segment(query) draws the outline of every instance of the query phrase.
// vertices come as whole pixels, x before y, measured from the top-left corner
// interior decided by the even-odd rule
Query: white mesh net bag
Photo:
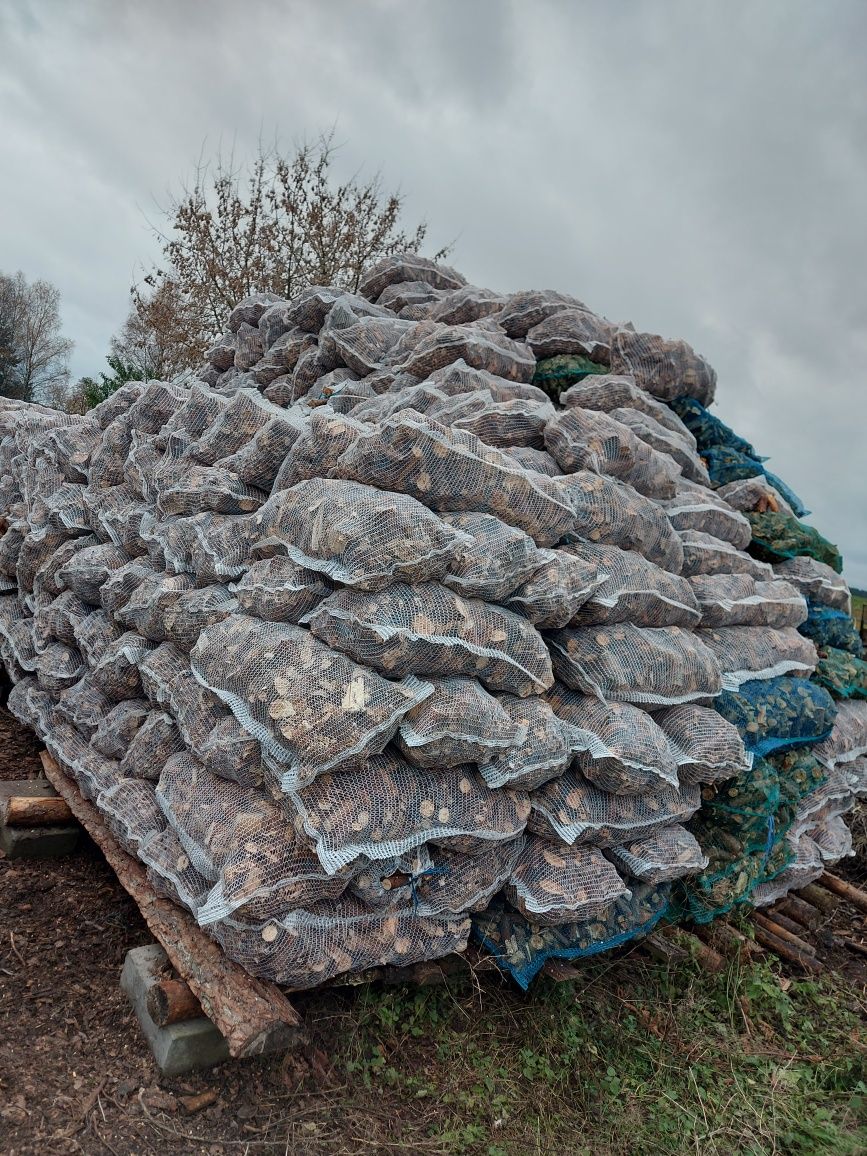
[[[831,566],[806,556],[799,556],[774,564],[774,570],[777,577],[793,585],[806,597],[815,603],[851,613],[851,595],[846,581]]]
[[[702,485],[683,480],[679,485],[675,496],[661,503],[673,527],[679,531],[693,530],[730,543],[738,550],[744,550],[750,542],[752,531],[749,521],[715,492]]]
[[[568,531],[567,541],[586,541],[617,546],[624,550],[634,550],[666,570],[679,575],[683,562],[683,544],[660,506],[642,495],[629,485],[588,471],[580,471],[557,479],[566,490],[573,508],[574,521]]]
[[[570,690],[558,682],[546,698],[567,728],[574,757],[572,765],[597,787],[613,794],[635,794],[678,785],[677,764],[665,735],[648,713],[628,703],[607,703],[593,697]]]
[[[687,529],[680,532],[684,550],[684,559],[681,573],[686,576],[717,574],[748,574],[759,580],[771,580],[774,575],[772,567],[735,548],[730,542],[726,542],[699,531]]]
[[[277,555],[252,563],[239,579],[227,587],[241,610],[257,617],[271,621],[297,623],[332,591],[331,584],[317,571],[300,565],[285,555]]]
[[[637,438],[630,429],[604,412],[571,407],[557,412],[548,422],[545,433],[545,448],[557,461],[565,474],[586,470],[623,479],[638,463]]]
[[[110,708],[101,719],[90,741],[95,750],[106,757],[119,760],[127,750],[136,733],[151,713],[150,704],[144,699],[130,699],[111,704]]]
[[[708,861],[694,835],[678,823],[643,838],[629,841],[608,850],[606,854],[627,878],[632,878],[654,885],[700,872],[708,865]]]
[[[421,872],[412,887],[413,900],[420,915],[444,915],[483,910],[495,893],[503,887],[514,869],[523,846],[523,838],[490,842],[475,854],[469,855],[444,847],[431,848],[431,865],[429,870]]]
[[[539,551],[531,537],[522,530],[507,524],[493,514],[467,512],[443,514],[442,520],[460,532],[469,536],[473,540],[458,551],[443,579],[444,584],[464,596],[491,602],[505,602],[512,593],[537,570],[540,564]]]
[[[165,829],[166,821],[157,803],[153,783],[141,779],[123,778],[118,782],[99,793],[97,800],[98,808],[105,818],[110,829],[121,846],[131,855],[138,856],[141,846]]]
[[[715,656],[722,674],[722,684],[725,690],[737,690],[744,682],[761,679],[768,679],[790,673],[809,675],[815,668],[818,660],[815,645],[792,627],[779,628],[740,626],[727,626],[714,629],[702,629],[697,632],[702,642]]]
[[[525,794],[511,790],[490,790],[472,766],[431,770],[412,767],[395,752],[389,750],[372,758],[362,769],[318,776],[315,782],[291,795],[298,814],[298,829],[314,840],[321,863],[332,872],[362,855],[374,860],[398,856],[429,840],[450,841],[453,837],[470,836],[476,841],[513,839],[523,831],[530,808]]]
[[[440,584],[430,583],[412,587],[400,583],[373,595],[345,589],[335,592],[308,616],[311,631],[330,645],[392,677],[407,677],[414,672],[443,677],[464,675],[477,678],[490,690],[501,690],[523,696],[544,691],[553,682],[549,653],[540,635],[526,620],[511,611],[473,599],[465,599]]]
[[[867,701],[842,701],[837,703],[837,714],[831,734],[813,748],[813,754],[825,767],[832,768],[842,764],[848,764],[855,760],[867,755]]]
[[[368,485],[339,480],[314,478],[274,494],[255,517],[258,534],[257,547],[284,553],[298,565],[321,572],[333,581],[371,591],[380,590],[397,581],[416,583],[443,577],[461,550],[470,545],[471,538],[440,520],[431,510],[405,494],[384,492]]]
[[[122,627],[117,624],[108,613],[101,609],[93,612],[75,626],[76,643],[90,668],[95,667],[106,653],[120,638],[124,632]]]
[[[696,440],[679,417],[668,406],[637,386],[633,377],[629,375],[594,374],[572,385],[560,394],[559,403],[564,408],[576,407],[591,410],[598,410],[608,413],[624,409],[646,414],[666,429],[677,435],[684,444],[692,450],[696,449]]]
[[[686,820],[698,810],[702,802],[698,786],[667,787],[647,794],[626,796],[610,794],[600,790],[579,773],[570,771],[530,793],[531,810],[527,826],[529,830],[548,839],[577,845],[590,844],[601,847],[615,846],[643,837],[672,824]]]
[[[635,436],[657,452],[670,456],[682,471],[684,477],[699,484],[710,486],[710,480],[706,469],[695,448],[695,442],[693,438],[686,439],[648,414],[628,408],[619,408],[608,411],[613,418],[631,429]]]
[[[669,746],[676,760],[679,780],[684,784],[706,783],[711,784],[742,775],[753,766],[753,754],[747,751],[738,729],[712,709],[693,703],[685,703],[654,712],[653,717],[669,741]]]
[[[557,677],[572,689],[601,698],[651,705],[669,705],[717,696],[722,688],[720,666],[715,655],[696,634],[678,627],[643,628],[624,623],[599,628],[587,627],[551,632],[548,640]]]
[[[539,551],[539,565],[532,575],[517,588],[506,601],[508,608],[520,613],[540,629],[553,629],[565,627],[575,618],[581,608],[597,591],[607,576],[599,570],[592,560],[584,559],[571,549]]]
[[[142,692],[142,684],[138,667],[148,653],[154,649],[153,644],[139,634],[128,631],[108,647],[92,671],[94,681],[107,697],[117,701],[124,699],[139,697]]]
[[[112,703],[95,684],[90,674],[84,674],[80,680],[70,687],[60,692],[57,705],[57,715],[67,720],[90,740],[105,714],[111,709]]]
[[[563,548],[597,568],[602,580],[573,618],[574,625],[590,625],[628,621],[639,626],[696,626],[700,620],[701,613],[693,590],[688,580],[663,569],[633,550],[623,550],[616,546],[582,542]]]
[[[487,786],[494,788],[508,786],[529,790],[564,772],[572,760],[570,738],[567,728],[544,699],[536,697],[522,698],[509,695],[499,695],[498,700],[514,725],[526,730],[526,736],[520,744],[506,748],[478,767]]]
[[[628,328],[618,328],[612,338],[610,367],[613,374],[631,374],[639,386],[657,398],[669,401],[684,395],[692,396],[706,406],[713,401],[716,384],[716,374],[709,364],[684,341],[665,339],[657,335],[637,332]]]
[[[311,782],[316,775],[381,751],[397,729],[402,717],[432,692],[431,686],[411,677],[399,682],[389,681],[324,645],[307,631],[293,625],[268,623],[240,614],[203,631],[191,655],[192,671],[198,682],[218,696],[262,746],[263,758],[287,791]]]
[[[484,444],[473,434],[449,428],[412,411],[405,411],[361,434],[339,459],[340,475],[370,485],[409,494],[438,512],[469,510],[494,514],[509,524],[525,530],[540,545],[553,546],[571,527],[575,516],[560,480],[523,469],[508,453]]]
[[[172,716],[163,711],[152,711],[137,730],[119,760],[119,773],[129,778],[157,780],[164,766],[171,757],[184,751],[184,744],[179,731]]]
[[[748,478],[735,480],[720,487],[716,493],[738,511],[751,512],[781,512],[795,518],[795,512],[790,505],[771,484],[762,473]]]
[[[805,599],[792,584],[782,580],[761,581],[749,574],[698,574],[689,580],[701,608],[702,627],[740,626],[797,627],[806,620],[808,612]]]
[[[76,648],[55,642],[46,647],[36,658],[35,664],[36,676],[42,689],[57,694],[71,687],[81,679],[86,672],[86,665],[80,651]],[[101,680],[94,677],[94,681],[106,694],[108,692]]]
[[[430,679],[434,692],[401,720],[395,742],[402,755],[414,766],[435,768],[441,766],[453,767],[470,762],[482,763],[523,743],[527,736],[527,728],[515,723],[499,701],[485,690],[477,680],[469,678]]]
[[[559,846],[547,840],[532,835],[527,838],[525,846],[505,889],[507,900],[532,923],[543,926],[551,926],[592,919],[604,913],[620,898],[629,897],[630,891],[614,867],[598,848],[589,846]]]

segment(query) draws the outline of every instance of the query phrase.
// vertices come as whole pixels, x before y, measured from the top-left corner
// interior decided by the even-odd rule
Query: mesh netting
[[[52,643],[36,657],[35,666],[37,678],[41,688],[49,692],[58,694],[62,691],[73,686],[82,677],[86,670],[85,662],[79,650],[61,643]],[[93,679],[101,689],[105,689],[100,680]]]
[[[731,574],[749,574],[757,580],[772,580],[774,576],[772,568],[768,565],[735,548],[732,544],[695,530],[682,530],[680,534],[684,550],[682,573],[689,578],[698,575]]]
[[[745,682],[771,678],[794,672],[809,674],[815,669],[817,658],[815,646],[792,627],[779,628],[740,626],[727,626],[714,629],[701,629],[698,633],[702,642],[715,656],[722,674],[723,689],[736,690]]]
[[[696,441],[682,421],[667,405],[636,385],[634,378],[628,375],[594,375],[569,387],[560,396],[560,404],[567,408],[576,407],[610,413],[617,410],[629,410],[650,416],[657,423],[677,436],[691,451],[696,449]]]
[[[818,606],[808,603],[809,611],[799,627],[800,633],[811,640],[818,646],[829,646],[846,651],[858,658],[863,655],[863,645],[858,628],[848,612],[824,606]]]
[[[614,948],[638,936],[649,933],[668,910],[670,885],[651,886],[640,884],[633,886],[629,897],[620,898],[602,915],[595,919],[546,928],[527,920],[507,905],[494,905],[473,921],[473,934],[492,955],[498,966],[509,975],[525,990],[549,959],[570,959],[588,957]]]
[[[759,755],[765,755],[794,746],[819,742],[830,733],[838,710],[827,690],[813,682],[802,678],[782,676],[762,681],[744,681],[736,691],[725,690],[714,702],[714,709],[736,727],[748,749]]]
[[[90,801],[96,801],[99,793],[115,784],[118,778],[117,762],[106,758],[93,750],[83,735],[72,725],[59,721],[44,732],[43,740],[49,752],[76,781],[85,797]]]
[[[74,627],[76,644],[90,667],[95,667],[113,644],[121,637],[123,631],[105,611],[98,610],[91,613]]]
[[[751,574],[700,574],[691,578],[690,582],[701,609],[701,623],[703,627],[738,626],[767,626],[772,627],[801,626],[807,615],[807,607],[803,597],[794,586],[782,580],[763,581],[755,579]]]
[[[415,327],[413,322],[399,319],[391,315],[384,317],[361,317],[345,328],[337,328],[329,325],[334,315],[333,309],[320,335],[319,352],[324,364],[331,368],[343,365],[362,377],[378,369],[388,354],[403,336]]]
[[[823,765],[830,768],[853,760],[867,754],[867,703],[861,702],[845,701],[837,704],[837,714],[831,734],[814,748],[814,755]]]
[[[111,705],[99,722],[95,731],[90,740],[93,748],[106,757],[120,760],[128,749],[138,730],[148,717],[151,707],[145,699],[129,699]]]
[[[618,899],[630,897],[630,892],[615,868],[596,847],[559,847],[537,837],[530,836],[504,890],[508,901],[529,920],[541,926],[553,926],[587,920],[603,915]]]
[[[85,602],[96,605],[100,604],[100,589],[111,573],[129,561],[128,555],[120,548],[112,544],[100,544],[79,550],[58,570],[58,579],[67,588],[73,591]]]
[[[165,615],[184,592],[195,588],[195,581],[191,575],[185,574],[178,575],[155,573],[151,576],[142,576],[123,603],[114,609],[115,618],[130,629],[155,642],[166,641]],[[124,578],[119,578],[120,583],[124,583]]]
[[[111,709],[112,703],[95,684],[90,674],[84,674],[78,682],[59,693],[57,708],[58,716],[67,720],[89,739],[94,733],[107,712]]]
[[[851,613],[851,597],[847,583],[831,566],[811,558],[798,556],[775,564],[774,569],[777,576],[793,585],[814,604],[826,606]]]
[[[153,784],[140,779],[123,778],[118,782],[99,793],[97,801],[99,809],[104,816],[110,829],[121,846],[131,855],[138,856],[141,847],[166,827],[166,821],[157,803]]]
[[[388,286],[409,282],[422,282],[434,288],[450,290],[457,289],[466,284],[465,278],[454,269],[415,254],[401,253],[385,257],[368,269],[360,279],[358,291],[361,296],[375,302]]]
[[[432,848],[430,869],[421,872],[412,883],[412,892],[419,915],[440,915],[483,910],[491,898],[506,883],[515,867],[524,844],[522,837],[511,840],[489,842],[474,855],[468,855],[442,847]]]
[[[107,697],[117,701],[130,698],[140,697],[142,693],[142,684],[139,671],[139,665],[154,648],[152,643],[139,634],[128,630],[106,648],[92,672],[94,681]]]
[[[524,338],[531,329],[553,314],[571,308],[583,309],[587,308],[577,298],[552,290],[531,290],[517,292],[509,296],[498,316],[498,320],[510,337]]]
[[[824,864],[830,866],[836,864],[841,859],[855,854],[853,847],[853,835],[841,814],[832,814],[823,817],[808,833],[817,848]]]
[[[254,548],[285,552],[296,564],[324,573],[330,580],[368,590],[381,590],[394,582],[420,583],[442,577],[471,539],[440,520],[437,515],[407,494],[383,492],[371,486],[346,481],[312,478],[275,494],[256,515],[257,541]]]
[[[627,328],[616,329],[612,339],[610,367],[612,374],[631,374],[639,386],[656,397],[669,401],[684,395],[694,398],[706,405],[713,401],[716,385],[716,372],[686,342],[664,339],[656,335],[636,332]]]
[[[551,314],[539,322],[528,331],[525,338],[536,358],[542,360],[552,357],[571,354],[585,355],[595,361],[607,366],[610,359],[610,343],[614,327],[611,323],[584,307],[568,307]]]
[[[583,470],[624,478],[637,464],[637,439],[630,429],[604,412],[571,407],[557,412],[548,423],[545,432],[545,448],[557,461],[564,473],[571,473]]]
[[[278,555],[251,564],[236,583],[230,583],[228,588],[241,610],[260,618],[272,621],[297,623],[331,592],[331,586],[318,571],[301,566],[285,555]]]
[[[464,512],[443,515],[442,520],[455,529],[471,538],[472,543],[458,552],[443,580],[444,584],[467,597],[493,602],[504,602],[540,566],[539,552],[531,538],[523,531],[507,524],[491,514]]]
[[[421,384],[426,387],[432,387],[440,394],[451,396],[484,390],[488,392],[495,401],[505,401],[520,399],[545,404],[549,401],[546,393],[534,385],[505,379],[487,371],[470,366],[462,358],[436,370]],[[410,396],[414,395],[412,390],[400,390]],[[397,389],[399,383],[395,382],[393,389]]]
[[[542,638],[530,623],[511,611],[473,599],[465,599],[435,582],[412,587],[399,583],[380,593],[366,594],[351,590],[336,591],[308,616],[312,632],[333,647],[385,674],[400,678],[416,672],[433,676],[465,675],[477,678],[489,688],[525,696],[543,691],[554,681],[548,651]]]
[[[657,452],[668,455],[680,468],[685,478],[704,485],[709,485],[708,474],[693,445],[648,414],[627,408],[620,408],[609,411],[613,418],[627,427],[643,442]]]
[[[194,752],[209,772],[244,786],[263,786],[266,777],[260,745],[241,725],[233,715],[227,713],[202,740],[196,743]]]
[[[681,396],[672,400],[671,407],[694,436],[699,449],[706,450],[713,446],[722,446],[753,458],[757,461],[763,460],[751,444],[740,436],[707,409],[693,396]]]
[[[471,762],[484,763],[492,757],[523,743],[527,737],[527,729],[516,724],[498,700],[488,693],[475,679],[465,678],[431,679],[435,692],[402,718],[395,744],[409,763],[421,767],[452,767]]]
[[[835,698],[867,699],[867,661],[843,650],[822,646],[818,648],[819,660],[812,679],[828,690]]]
[[[676,760],[678,777],[683,784],[701,783],[712,784],[746,772],[752,767],[753,755],[748,752],[737,728],[715,710],[693,703],[676,705],[654,713],[654,720],[662,730],[668,740],[670,749]]]
[[[184,750],[184,745],[174,719],[166,712],[152,711],[138,728],[120,758],[120,773],[128,778],[157,780],[168,759]]]
[[[763,512],[767,511],[782,512],[794,517],[794,510],[762,473],[730,481],[720,486],[716,491],[717,496],[723,499],[736,510],[744,512]]]
[[[71,591],[66,591],[46,605],[36,609],[33,619],[34,640],[38,650],[41,642],[47,643],[52,640],[59,641],[71,646],[77,646],[76,632],[90,613],[92,608]]]
[[[752,531],[748,520],[738,511],[721,498],[719,494],[702,486],[692,486],[682,481],[675,496],[661,503],[673,527],[679,531],[692,530],[732,544],[737,550],[744,550],[750,542]]]
[[[484,444],[474,434],[452,429],[408,410],[360,435],[340,457],[339,468],[341,475],[357,481],[411,495],[438,512],[470,510],[495,514],[507,523],[525,530],[541,545],[553,545],[571,528],[575,514],[559,480],[523,469],[508,453]]]
[[[607,855],[624,875],[654,885],[697,873],[707,867],[709,862],[694,835],[681,825],[675,824],[659,831],[644,839],[634,840],[608,850]]]
[[[366,422],[358,420],[354,417],[335,413],[330,407],[313,411],[299,437],[293,444],[274,480],[272,494],[289,488],[303,480],[315,477],[330,477],[334,475],[341,457],[369,426]]]
[[[531,792],[530,799],[532,809],[527,825],[529,830],[548,839],[573,844],[609,847],[643,837],[672,824],[683,821],[695,813],[701,805],[700,791],[697,786],[663,787],[649,794],[624,796],[611,794],[599,789],[577,771],[567,771],[564,775]]]
[[[752,892],[751,901],[757,907],[765,906],[774,902],[791,891],[804,887],[819,877],[824,869],[821,853],[812,838],[804,833],[790,849],[790,862],[783,871],[775,875],[773,879],[759,883]]]
[[[540,550],[538,554],[539,566],[506,600],[507,607],[521,614],[540,629],[555,629],[564,627],[574,620],[580,609],[598,590],[606,575],[599,571],[594,561],[584,559],[574,548],[563,550]]]
[[[637,707],[624,703],[604,703],[598,699],[570,690],[559,683],[546,696],[557,716],[566,726],[574,756],[573,766],[601,790],[615,794],[636,794],[678,784],[677,762],[665,735],[649,714]]]
[[[514,839],[524,830],[529,811],[527,795],[510,789],[490,790],[472,766],[431,770],[411,766],[392,750],[372,757],[363,769],[321,775],[310,785],[292,794],[292,801],[298,813],[297,827],[315,841],[318,857],[327,870],[334,872],[360,855],[377,860],[397,856],[433,838],[448,845],[453,837],[470,836],[475,841]]]
[[[838,573],[842,572],[843,562],[839,549],[811,527],[784,513],[771,511],[763,513],[750,513],[746,515],[752,526],[751,551],[759,558],[769,562],[778,562],[798,556],[810,557],[829,566]]]
[[[544,450],[538,449],[531,446],[511,446],[509,450],[510,455],[526,469],[542,473],[552,477],[559,477],[562,473],[558,464],[553,457]]]
[[[721,690],[720,667],[715,656],[697,635],[677,627],[643,628],[624,623],[603,628],[585,627],[553,632],[548,639],[556,675],[571,688],[599,698],[647,704],[668,705],[716,696]]]
[[[499,695],[499,701],[514,725],[527,732],[523,742],[497,753],[493,759],[479,766],[479,771],[489,787],[512,786],[530,790],[565,771],[571,761],[572,753],[567,729],[545,700],[536,697],[524,698],[508,695]]]
[[[559,479],[567,493],[573,508],[574,518],[567,540],[587,541],[617,546],[624,550],[634,550],[666,570],[679,574],[683,564],[683,544],[661,507],[626,484],[585,470]]]
[[[592,625],[627,621],[639,626],[697,625],[702,615],[690,584],[687,580],[656,565],[634,550],[627,551],[615,546],[582,542],[564,549],[595,567],[602,580],[598,587],[573,618],[574,625]]]
[[[453,325],[437,325],[433,323],[433,329],[421,337],[405,357],[400,358],[400,342],[390,353],[396,371],[411,374],[423,379],[439,369],[461,359],[471,367],[484,370],[496,376],[517,382],[527,383],[532,380],[535,368],[535,358],[528,347],[479,324],[463,326]]]
[[[224,621],[238,609],[238,604],[226,587],[218,584],[185,591],[166,608],[163,617],[163,633],[185,652],[189,653],[202,631],[208,626]]]
[[[428,411],[441,423],[473,434],[488,445],[509,449],[523,447],[534,448],[541,451],[544,445],[544,433],[547,422],[554,414],[554,408],[547,398],[543,401],[518,398],[497,400],[487,389],[448,398]]]
[[[175,572],[187,572],[193,574],[200,583],[212,583],[240,577],[249,562],[256,531],[255,521],[250,516],[203,513],[188,517],[174,518],[151,524],[148,531],[149,547],[155,547],[164,566]]]
[[[413,677],[394,683],[355,663],[311,636],[310,632],[289,624],[268,623],[243,615],[238,615],[204,630],[191,654],[193,676],[226,703],[245,728],[261,742],[264,758],[287,791],[310,782],[318,774],[380,751],[396,731],[402,717],[432,692],[430,686]]]

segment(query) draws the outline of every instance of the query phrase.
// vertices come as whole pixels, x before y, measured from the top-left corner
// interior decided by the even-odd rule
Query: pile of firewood
[[[102,812],[119,843],[144,863],[155,889],[188,908],[228,954],[255,974],[300,988],[379,964],[407,965],[464,949],[471,933],[523,984],[550,958],[586,955],[650,930],[662,917],[707,919],[741,901],[770,902],[849,851],[843,813],[867,784],[867,666],[845,619],[850,605],[831,545],[798,520],[799,502],[745,442],[710,414],[716,374],[689,346],[608,322],[574,298],[548,291],[502,295],[470,286],[453,270],[412,255],[387,258],[366,275],[357,294],[316,286],[287,301],[261,294],[239,303],[196,378],[129,384],[82,418],[10,402],[0,408],[0,651],[14,685],[8,703]]]

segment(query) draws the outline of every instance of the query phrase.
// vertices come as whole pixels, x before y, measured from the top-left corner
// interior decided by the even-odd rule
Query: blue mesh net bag
[[[692,397],[684,396],[672,400],[671,406],[695,438],[699,451],[703,452],[712,447],[725,447],[747,456],[760,463],[763,459],[749,442],[738,435],[727,425]]]
[[[819,606],[808,601],[808,616],[806,621],[799,626],[799,632],[810,639],[818,646],[831,647],[848,652],[858,658],[863,657],[863,646],[859,632],[852,617],[844,611],[824,606]]]
[[[572,959],[586,957],[610,950],[638,936],[648,934],[667,912],[672,884],[664,883],[656,886],[631,882],[631,893],[617,901],[603,914],[591,920],[554,926],[543,926],[529,922],[505,903],[495,901],[488,910],[473,918],[472,934],[492,955],[498,967],[510,975],[524,991],[549,959]]]
[[[837,713],[834,701],[827,689],[813,681],[790,676],[779,677],[742,683],[737,691],[724,691],[714,701],[714,708],[738,729],[748,749],[760,756],[806,744],[815,744],[830,734]]]
[[[712,487],[717,489],[732,482],[762,476],[785,500],[797,517],[804,517],[810,512],[800,498],[778,477],[766,469],[760,461],[727,446],[712,446],[700,453],[707,468]]]

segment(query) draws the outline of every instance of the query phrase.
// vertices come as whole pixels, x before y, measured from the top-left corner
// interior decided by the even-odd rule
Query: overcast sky
[[[845,550],[849,581],[867,587],[867,395],[867,213],[867,4],[860,0],[590,0],[318,0],[304,3],[224,0],[2,0],[0,7],[0,269],[50,279],[62,289],[64,329],[75,341],[74,374],[96,372],[126,311],[129,285],[159,253],[149,225],[202,150],[233,145],[238,159],[251,154],[260,135],[292,143],[336,124],[342,173],[381,169],[386,183],[404,190],[408,223],[427,217],[432,248],[454,239],[452,262],[474,283],[502,290],[550,286],[575,294],[609,318],[691,342],[719,371],[717,412],[753,441],[813,510],[812,522]]]

